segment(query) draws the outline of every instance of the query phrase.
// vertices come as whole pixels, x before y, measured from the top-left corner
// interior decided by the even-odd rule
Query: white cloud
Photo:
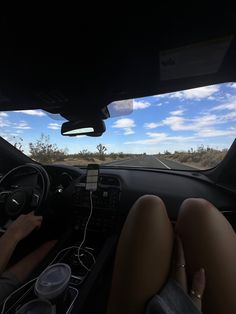
[[[22,121],[18,123],[14,123],[15,126],[13,127],[16,129],[26,130],[27,129],[31,129],[31,128],[28,124],[27,122],[23,121]]]
[[[224,124],[229,122],[236,121],[236,100],[235,103],[226,104],[218,106],[214,108],[215,111],[219,110],[228,109],[235,109],[234,111],[230,111],[227,113],[218,115],[210,113],[211,110],[195,117],[188,118],[181,116],[185,110],[181,109],[170,112],[170,116],[169,116],[162,120],[158,123],[145,123],[144,127],[148,129],[153,129],[159,126],[167,126],[173,131],[191,131],[195,134],[188,136],[175,136],[164,133],[158,133],[150,132],[146,133],[148,138],[135,141],[131,142],[126,142],[126,144],[154,144],[166,141],[171,141],[175,142],[182,141],[198,141],[203,138],[207,138],[225,136],[236,136],[236,128],[218,129],[213,126]]]
[[[162,125],[169,126],[171,130],[176,131],[198,131],[205,127],[207,127],[222,124],[229,122],[236,121],[236,111],[233,111],[223,115],[219,115],[207,113],[203,114],[205,115],[200,115],[194,118],[187,118],[180,116],[176,115],[172,115],[162,120],[159,124],[159,126]]]
[[[161,98],[168,97],[169,94],[168,93],[164,93],[166,94],[154,95],[153,97],[158,99]]]
[[[164,133],[159,133],[149,132],[145,134],[149,137],[148,138],[140,140],[130,141],[123,143],[126,144],[136,144],[147,145],[158,144],[158,143],[170,141],[181,142],[193,140],[196,138],[193,136],[186,136],[188,137],[180,136],[169,136],[168,134]]]
[[[167,138],[167,134],[165,133],[150,132],[147,132],[146,134],[148,137],[161,139],[162,138]]]
[[[130,135],[135,133],[132,128],[125,128],[124,131],[124,135]]]
[[[183,114],[185,110],[181,109],[182,110],[171,111],[170,114],[172,115],[176,115],[174,116],[179,115],[183,115]]]
[[[151,106],[152,105],[148,102],[138,101],[134,100],[133,103],[133,109],[136,110],[141,109],[145,109]]]
[[[153,106],[160,107],[164,104],[160,103],[157,103],[159,104],[156,104]]]
[[[214,111],[229,110],[236,110],[236,101],[232,101],[232,102],[219,105],[216,106],[211,109],[210,110],[210,111]]]
[[[123,119],[119,119],[111,126],[114,128],[122,129],[125,132],[122,134],[127,135],[133,134],[135,133],[132,128],[133,128],[137,125],[135,125],[135,121],[133,119],[125,118],[121,118]]]
[[[8,117],[8,114],[4,112],[0,112],[0,117]]]
[[[158,128],[156,127],[163,125],[159,123],[150,122],[152,123],[145,123],[144,126],[145,129],[151,129]]]
[[[119,120],[115,121],[112,127],[117,128],[124,128],[131,127],[131,128],[136,126],[134,120],[129,118],[120,118],[122,119],[117,119]]]
[[[148,132],[146,134],[147,138],[133,141],[128,141],[124,143],[129,145],[131,144],[150,145],[162,143],[162,142],[166,144],[168,142],[188,142],[192,141],[193,142],[198,141],[204,138],[216,137],[225,136],[231,136],[235,137],[236,135],[236,128],[231,128],[224,130],[223,130],[212,128],[203,128],[196,133],[191,136],[185,136],[179,135],[175,136],[167,134],[168,133]]]
[[[172,130],[176,131],[185,130],[191,130],[193,129],[193,125],[191,124],[186,124],[187,121],[188,120],[182,117],[176,116],[171,116],[162,120],[162,124],[165,125],[169,126]]]
[[[0,116],[0,128],[7,127],[8,127],[10,126],[10,122],[6,119],[4,118],[6,117]]]
[[[13,112],[22,113],[27,115],[36,116],[44,116],[46,115],[43,111],[39,110],[17,110],[19,111],[15,111]]]
[[[195,139],[195,136],[171,136],[165,133],[148,132],[146,134],[147,136],[157,140],[160,141],[164,140],[177,141],[187,141]]]
[[[61,128],[61,125],[57,123],[49,123],[48,126],[49,129],[57,130]]]
[[[229,121],[235,121],[236,119],[236,111],[232,111],[228,113],[224,115],[223,114],[220,118],[222,119],[219,119],[223,122],[221,123],[225,123]]]
[[[199,100],[205,98],[213,97],[212,95],[219,91],[220,87],[216,85],[211,85],[213,86],[209,86],[197,88],[181,91],[176,92],[169,94],[170,99],[171,98],[188,99]]]
[[[236,89],[236,83],[231,83],[228,85],[232,88]]]
[[[223,130],[219,130],[214,128],[210,128],[208,129],[207,128],[200,130],[197,134],[196,132],[196,136],[201,137],[211,137],[228,136],[236,136],[236,129],[234,128]]]

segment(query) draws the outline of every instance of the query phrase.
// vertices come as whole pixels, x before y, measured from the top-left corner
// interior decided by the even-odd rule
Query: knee
[[[218,213],[218,211],[214,206],[213,204],[206,200],[201,198],[189,198],[184,201],[181,206],[180,209],[176,226],[177,231],[182,228],[183,224],[184,226],[189,225],[190,229],[192,225],[198,225],[198,227],[201,227],[201,225],[205,224],[212,220]]]
[[[161,198],[157,196],[153,195],[145,195],[141,197],[135,202],[135,203],[132,209],[133,213],[136,217],[140,217],[143,219],[150,219],[158,217],[160,219],[167,216],[165,205]]]
[[[194,214],[195,212],[198,214],[204,214],[204,215],[213,209],[214,207],[215,206],[205,199],[201,198],[189,198],[185,200],[184,200],[180,208],[180,214],[185,213],[185,214],[188,213]]]
[[[165,210],[165,206],[163,200],[159,197],[155,195],[143,195],[136,201],[135,206],[141,211],[146,210],[150,211],[152,210],[159,211],[157,210],[161,211]]]
[[[155,195],[144,195],[140,197],[139,197],[137,201],[135,202],[137,203],[141,206],[146,206],[153,207],[151,206],[161,207],[165,207],[163,200],[159,197]]]

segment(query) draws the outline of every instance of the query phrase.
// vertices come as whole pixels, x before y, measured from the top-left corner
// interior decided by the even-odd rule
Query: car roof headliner
[[[236,43],[234,38],[217,73],[163,81],[160,77],[159,55],[160,51],[174,48],[235,34],[236,28],[236,21],[233,8],[214,10],[207,8],[193,8],[183,10],[179,7],[169,9],[168,4],[162,4],[151,14],[146,14],[145,11],[129,14],[114,8],[113,12],[96,15],[96,11],[88,13],[70,10],[68,14],[60,15],[22,15],[9,13],[5,15],[1,22],[0,30],[2,47],[0,53],[0,110],[17,110],[41,108],[53,113],[60,113],[69,119],[85,118],[92,115],[99,116],[101,108],[116,100],[147,96],[228,81],[236,81]]]

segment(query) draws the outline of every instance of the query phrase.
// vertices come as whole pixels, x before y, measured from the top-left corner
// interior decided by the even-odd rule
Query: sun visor
[[[225,56],[229,48],[231,43],[234,36],[232,35],[222,38],[198,43],[177,48],[168,50],[164,50],[160,52],[160,79],[161,81],[178,79],[197,76],[211,74],[218,72],[223,62]]]

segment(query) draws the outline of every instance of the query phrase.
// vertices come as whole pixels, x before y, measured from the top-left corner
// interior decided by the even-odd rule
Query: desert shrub
[[[57,145],[55,144],[51,144],[50,141],[50,137],[43,134],[41,134],[41,137],[34,143],[29,143],[29,149],[30,157],[35,160],[39,162],[46,163],[50,163],[58,161],[62,161],[66,158],[67,150],[65,149],[59,149]]]
[[[203,166],[208,167],[213,167],[215,166],[222,161],[227,152],[226,150],[220,151],[212,149],[210,149],[204,154],[202,159],[201,162]]]
[[[178,159],[179,161],[184,163],[187,162],[188,162],[189,158],[190,157],[188,153],[184,153],[184,152],[181,154],[179,154]]]
[[[77,156],[78,158],[87,160],[88,161],[94,161],[93,155],[94,154],[90,152],[86,149],[85,149],[81,151],[80,151],[78,155]]]
[[[22,152],[24,152],[23,147],[23,138],[17,136],[13,136],[10,140],[10,141],[14,147],[21,151]]]
[[[110,153],[109,157],[113,159],[114,160],[116,160],[118,157],[116,153]]]
[[[118,155],[119,158],[124,158],[125,157],[123,152],[119,152]]]
[[[188,163],[199,164],[200,167],[209,168],[216,166],[218,163],[222,161],[228,150],[227,149],[219,150],[208,147],[209,146],[205,147],[201,144],[195,151],[192,147],[190,150],[186,151],[176,151],[172,154],[167,151],[165,151],[161,156],[159,152],[158,157],[169,159],[183,163]]]

